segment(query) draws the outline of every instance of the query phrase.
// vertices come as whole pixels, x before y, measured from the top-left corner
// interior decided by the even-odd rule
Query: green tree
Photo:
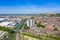
[[[36,24],[38,28],[39,27],[45,28],[45,26],[41,24]]]
[[[25,22],[24,27],[24,29],[30,29]]]
[[[53,30],[58,31],[58,27],[57,29],[55,26]]]

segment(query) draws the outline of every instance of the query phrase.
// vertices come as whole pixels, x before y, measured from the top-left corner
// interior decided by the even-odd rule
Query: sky
[[[43,13],[47,13],[51,11],[55,12],[56,13],[60,13],[60,0],[0,0],[0,14],[36,14]]]

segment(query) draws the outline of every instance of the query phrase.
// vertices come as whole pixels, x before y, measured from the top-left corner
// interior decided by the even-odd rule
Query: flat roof
[[[2,20],[8,19],[9,18],[0,18],[0,22]]]
[[[1,38],[9,32],[1,31],[0,29],[0,38]]]
[[[9,24],[14,23],[12,22],[1,22],[0,25],[3,26],[7,26]]]

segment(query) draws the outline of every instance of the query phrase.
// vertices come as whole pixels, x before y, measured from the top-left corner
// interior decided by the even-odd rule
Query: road
[[[20,33],[17,33],[16,36],[16,40],[20,40]]]
[[[21,23],[17,25],[16,29],[13,31],[17,32],[18,32],[18,31],[23,25],[25,21],[26,20],[22,19]]]
[[[21,23],[17,25],[15,30],[14,31],[13,29],[14,33],[12,33],[13,34],[6,39],[8,40],[12,40],[12,39],[14,35],[15,32],[16,34],[17,32],[16,38],[17,38],[21,35],[18,34],[18,30],[22,27],[25,21],[26,20],[22,19]],[[18,37],[18,35],[19,35],[19,36]]]

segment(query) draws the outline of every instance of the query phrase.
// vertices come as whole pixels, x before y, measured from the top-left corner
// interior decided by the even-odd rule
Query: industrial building
[[[16,22],[2,22],[1,21],[0,26],[4,27],[3,26],[10,28],[14,28],[16,24]]]
[[[0,23],[8,20],[8,18],[0,18]]]

